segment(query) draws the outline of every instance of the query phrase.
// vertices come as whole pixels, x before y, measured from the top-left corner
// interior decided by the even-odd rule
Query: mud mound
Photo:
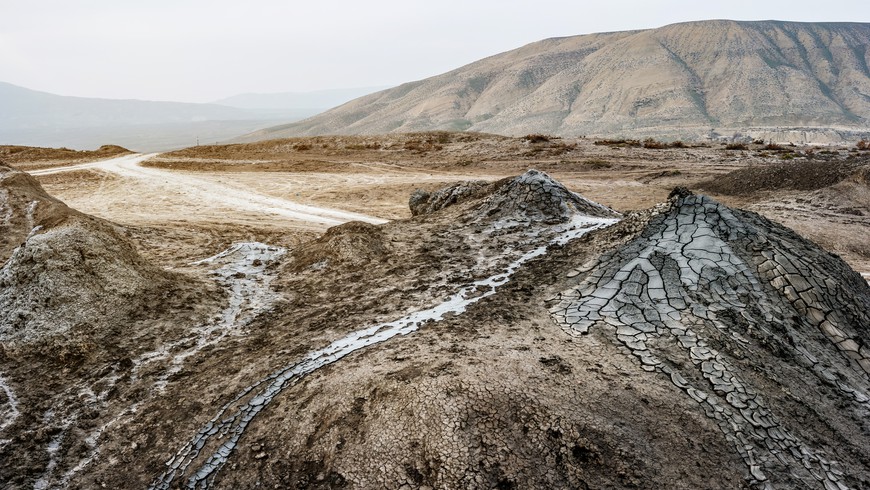
[[[608,218],[618,217],[619,213],[572,192],[543,172],[532,169],[502,185],[479,206],[473,212],[478,219],[499,220],[540,221],[550,223],[568,222],[575,213],[593,217]]]
[[[140,315],[138,323],[117,322],[112,341],[126,339],[125,348],[151,340],[153,347],[86,366],[87,384],[42,387],[45,374],[31,375],[26,363],[6,362],[0,375],[0,411],[16,419],[0,436],[0,482],[19,487],[122,488],[297,488],[870,488],[870,378],[867,373],[870,290],[843,262],[779,225],[680,189],[661,205],[617,220],[614,213],[569,192],[541,173],[530,172],[427,214],[382,225],[347,223],[288,253],[260,243],[241,243],[200,263],[231,294],[224,310],[186,329],[184,335],[165,336]],[[64,235],[63,261],[45,254],[27,262],[30,285],[57,284],[57,269],[81,268],[73,282],[91,287],[126,273],[125,285],[148,281],[148,268],[122,263],[116,271],[97,250],[130,258],[108,228],[96,236]],[[38,237],[77,226],[96,234],[91,222],[71,218],[59,226],[38,231],[14,254],[11,265],[50,247]],[[126,337],[124,328],[144,330],[150,338]],[[58,406],[77,405],[74,423]],[[185,325],[170,314],[164,321]]]
[[[310,268],[318,270],[337,265],[348,268],[358,268],[372,261],[386,256],[390,248],[384,239],[383,231],[378,226],[363,222],[354,221],[330,228],[319,238],[302,246],[294,251],[292,260],[289,265],[291,271],[297,272]]]
[[[668,211],[652,218],[637,238],[600,258],[596,264],[575,272],[581,279],[578,285],[562,293],[560,303],[550,311],[565,331],[575,335],[592,334],[632,353],[642,369],[666,377],[687,397],[697,402],[741,457],[754,485],[836,488],[840,484],[863,487],[870,483],[867,417],[870,411],[870,289],[864,280],[839,259],[788,230],[753,213],[730,209],[706,197],[677,193]]]
[[[412,194],[409,200],[409,206],[412,216],[429,214],[449,206],[463,202],[472,199],[482,197],[490,191],[491,184],[485,181],[462,181],[430,193],[419,189]]]
[[[28,174],[13,169],[0,163],[0,264],[5,262],[15,248],[22,244],[35,227],[52,227],[64,221],[68,216],[79,214],[58,200],[48,195],[36,180]]]
[[[145,263],[132,246],[109,226],[83,218],[77,218],[60,226],[37,232],[16,250],[0,272],[0,340],[29,343],[73,331],[92,332],[102,326],[108,318],[116,318],[119,313],[127,312],[168,282],[166,275]]]
[[[0,338],[7,346],[36,342],[60,335],[66,335],[71,343],[73,337],[104,328],[107,318],[117,319],[136,309],[140,309],[171,282],[170,275],[146,263],[138,254],[130,242],[119,234],[111,224],[75,211],[45,193],[39,184],[27,174],[0,166],[0,210],[4,217],[1,226],[2,253],[9,254],[0,273]]]
[[[849,177],[862,169],[868,168],[865,163],[863,167],[855,162],[838,162],[812,160],[792,163],[780,163],[742,168],[711,180],[700,183],[699,187],[708,191],[726,195],[750,195],[757,192],[780,190],[803,190],[808,191],[820,189],[834,185]]]

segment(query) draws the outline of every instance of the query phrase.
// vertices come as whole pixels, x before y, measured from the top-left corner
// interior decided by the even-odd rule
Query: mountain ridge
[[[870,117],[870,23],[853,23],[713,20],[673,24],[659,28],[546,39],[482,59],[437,76],[411,82],[355,100],[304,121],[272,127],[239,139],[246,141],[280,137],[331,134],[368,134],[446,129],[517,135],[540,132],[563,136],[598,135],[646,135],[700,139],[754,128],[758,130],[806,128],[810,131],[866,131]]]

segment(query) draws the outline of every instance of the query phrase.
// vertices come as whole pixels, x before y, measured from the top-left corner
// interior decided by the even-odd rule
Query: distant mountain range
[[[729,136],[739,132],[750,134],[790,133],[806,140],[832,138],[869,130],[870,121],[870,23],[801,23],[774,21],[749,22],[714,20],[669,25],[658,29],[596,34],[544,40],[461,67],[448,73],[365,96],[303,121],[269,128],[244,137],[243,141],[302,135],[341,134],[368,134],[430,130],[465,130],[515,135],[539,132],[565,136],[581,135],[690,137]]]
[[[0,81],[0,144],[9,144],[39,146],[63,146],[78,149],[93,149],[105,144],[116,144],[139,151],[158,151],[195,145],[199,141],[206,143],[214,143],[290,120],[300,120],[375,89],[354,89],[317,92],[309,94],[248,94],[224,99],[222,104],[203,104],[134,100],[120,100],[63,96],[32,90]]]

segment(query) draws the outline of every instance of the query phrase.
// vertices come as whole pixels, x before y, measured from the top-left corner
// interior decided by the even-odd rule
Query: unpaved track
[[[101,161],[71,166],[59,167],[31,172],[32,175],[39,176],[71,171],[94,170],[110,172],[124,178],[136,180],[155,188],[156,196],[182,193],[184,197],[201,205],[208,203],[243,211],[276,215],[296,220],[331,226],[354,220],[378,224],[386,222],[386,220],[371,216],[328,208],[302,204],[272,196],[264,195],[250,190],[203,178],[197,177],[184,173],[139,166],[142,162],[158,154],[133,154]]]

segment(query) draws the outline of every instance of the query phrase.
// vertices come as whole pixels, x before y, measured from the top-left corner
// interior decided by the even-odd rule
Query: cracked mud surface
[[[870,322],[865,282],[837,258],[813,251],[813,246],[789,231],[750,214],[729,209],[706,197],[677,196],[671,208],[654,217],[639,237],[580,273],[584,278],[577,287],[560,294],[561,301],[553,310],[557,322],[571,335],[587,334],[592,327],[605,329],[610,340],[627,348],[645,371],[662,373],[716,421],[728,440],[743,459],[755,485],[814,485],[820,482],[827,488],[848,488],[843,468],[835,456],[794,435],[800,424],[789,426],[766,401],[765,390],[753,385],[760,374],[739,368],[753,343],[770,344],[775,356],[793,361],[840,398],[852,402],[844,408],[858,423],[870,413],[870,364],[867,327]],[[866,481],[867,476],[859,464],[859,480]],[[839,429],[847,439],[851,436],[848,426]],[[862,437],[850,444],[862,445]]]

